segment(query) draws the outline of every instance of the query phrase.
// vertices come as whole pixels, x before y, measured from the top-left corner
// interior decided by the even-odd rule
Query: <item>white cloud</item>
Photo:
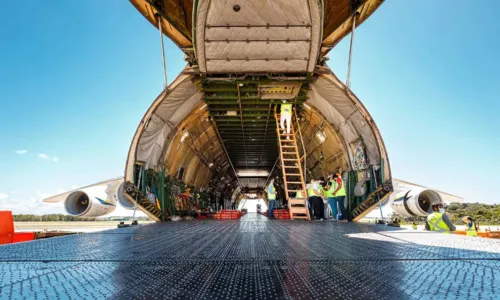
[[[18,191],[14,191],[16,190],[10,192],[11,195],[18,194]]]
[[[5,199],[9,197],[9,195],[5,193],[0,193],[0,199]]]
[[[38,155],[39,159],[40,158],[48,160],[49,158],[46,154],[40,153]]]
[[[24,149],[20,150],[16,150],[15,153],[21,155],[26,154],[28,151]]]
[[[55,213],[65,213],[64,209],[61,203],[44,203],[39,199],[35,197],[30,197],[26,199],[20,199],[12,198],[8,200],[0,200],[0,208],[11,210],[15,214],[35,214],[37,215]]]
[[[38,156],[38,157],[43,159],[45,160],[49,160],[55,162],[59,162],[59,158],[57,156],[51,157],[43,153],[39,153]]]

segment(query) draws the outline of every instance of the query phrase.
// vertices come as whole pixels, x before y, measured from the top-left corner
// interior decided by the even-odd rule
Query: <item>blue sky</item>
[[[42,213],[62,210],[39,202],[45,196],[122,175],[130,141],[142,116],[163,86],[158,32],[126,1],[93,1],[59,1],[43,2],[32,1],[3,4],[3,10],[13,12],[0,18],[0,99],[2,106],[0,113],[0,209],[12,209],[16,212]],[[499,119],[496,115],[500,107],[500,59],[500,22],[495,20],[494,12],[500,8],[500,2],[491,2],[487,9],[470,1],[424,1],[388,1],[356,31],[352,69],[352,89],[367,107],[381,131],[388,150],[394,177],[429,186],[464,197],[468,201],[500,203],[490,192],[500,177],[496,168],[496,154],[500,152]],[[349,40],[345,39],[331,54],[329,65],[341,79],[345,79]],[[169,81],[176,77],[184,65],[182,53],[166,39],[167,66]]]

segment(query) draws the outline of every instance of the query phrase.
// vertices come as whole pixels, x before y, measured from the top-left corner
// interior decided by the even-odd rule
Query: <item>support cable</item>
[[[158,14],[158,24],[160,35],[160,41],[161,49],[162,61],[164,77],[164,90],[167,90],[168,84],[167,80],[166,65],[164,49],[163,37],[162,28],[162,18],[160,14]]]
[[[352,54],[353,44],[355,27],[356,25],[356,19],[357,13],[355,12],[352,17],[353,21],[352,22],[352,29],[350,43],[349,55],[348,66],[346,81],[346,86],[349,90],[351,85],[350,76],[351,70]]]
[[[377,194],[379,204],[379,208],[381,216],[382,221],[384,222],[381,200],[378,192]],[[375,183],[376,189],[378,188],[378,184],[376,175],[374,166],[372,166],[373,175]]]

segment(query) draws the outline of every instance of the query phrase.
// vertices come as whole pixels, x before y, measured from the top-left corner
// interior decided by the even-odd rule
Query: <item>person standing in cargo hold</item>
[[[309,207],[311,219],[322,220],[323,218],[323,202],[321,197],[322,195],[319,187],[320,183],[320,182],[313,179],[311,179],[310,183],[307,188],[307,192],[309,199],[308,201],[310,206]]]
[[[449,233],[456,230],[455,226],[451,222],[448,216],[444,211],[444,209],[440,203],[433,203],[432,205],[433,213],[427,216],[426,224],[425,225],[425,229],[429,231],[434,231],[444,233]]]
[[[337,182],[333,177],[333,173],[329,173],[331,174],[328,174],[328,182],[325,191],[325,196],[326,196],[332,212],[332,220],[337,220],[337,202],[334,195],[334,192],[337,188]]]
[[[271,179],[271,180],[268,186],[267,187],[267,197],[269,202],[268,209],[268,217],[272,219],[274,218],[274,214],[273,214],[275,206],[276,198],[276,190],[274,186],[274,179]]]
[[[287,139],[290,139],[290,135],[289,137],[291,126],[292,108],[292,104],[286,102],[284,99],[282,105],[281,103],[280,120],[280,125],[281,129],[283,132],[283,134],[287,133]],[[284,122],[286,121],[286,132],[285,129]]]
[[[334,198],[334,202],[336,202],[340,211],[340,214],[336,214],[338,221],[342,221],[346,215],[345,210],[344,199],[345,201],[346,194],[344,182],[341,176],[341,172],[333,175],[333,179],[336,183],[336,188],[333,193]]]

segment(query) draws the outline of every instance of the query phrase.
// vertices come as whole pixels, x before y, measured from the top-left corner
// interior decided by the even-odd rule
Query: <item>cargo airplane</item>
[[[230,198],[233,194],[262,193],[270,177],[275,178],[281,198],[295,204],[305,203],[303,199],[294,199],[294,191],[303,190],[308,179],[324,176],[330,171],[340,171],[348,189],[347,206],[350,219],[357,222],[382,204],[405,216],[424,216],[430,213],[429,201],[449,202],[462,200],[460,198],[393,178],[388,155],[381,134],[369,112],[347,84],[342,83],[327,65],[328,53],[345,37],[350,35],[352,44],[355,29],[366,21],[384,0],[275,0],[271,1],[205,0],[164,1],[159,0],[130,0],[137,10],[160,34],[160,43],[163,55],[163,36],[170,38],[185,54],[186,66],[177,78],[168,85],[165,74],[165,87],[144,114],[131,141],[123,177],[49,198],[45,202],[63,202],[68,214],[83,216],[101,216],[112,212],[118,205],[131,209],[135,205],[154,220],[162,221],[161,211],[141,192],[140,175],[150,169],[208,192],[212,202]],[[294,106],[291,146],[287,146],[277,121],[279,108],[283,99]]]

